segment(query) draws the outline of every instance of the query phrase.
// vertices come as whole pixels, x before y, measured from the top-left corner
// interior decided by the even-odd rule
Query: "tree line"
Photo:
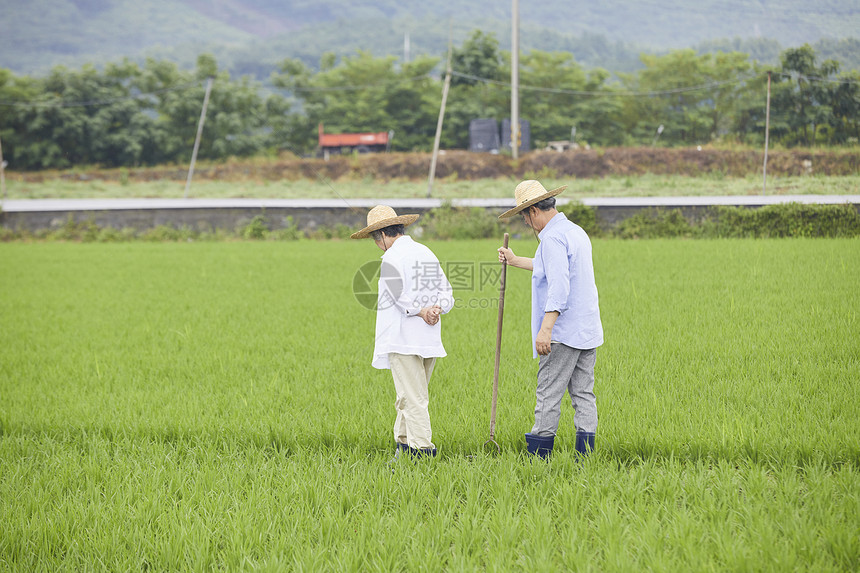
[[[215,78],[198,157],[212,160],[289,152],[299,155],[314,154],[320,122],[328,133],[393,130],[392,151],[426,151],[431,150],[443,91],[438,58],[421,57],[409,62],[360,52],[341,59],[327,53],[316,70],[296,59],[284,60],[268,82],[231,78],[210,55],[201,55],[194,70],[182,70],[174,63],[151,59],[140,65],[127,60],[98,69],[89,65],[77,70],[58,67],[45,77],[19,76],[0,68],[0,138],[4,157],[12,169],[31,170],[96,164],[108,167],[187,163],[194,142],[207,78]],[[740,52],[697,53],[691,49],[641,57],[644,67],[636,72],[615,74],[603,69],[584,69],[570,53],[533,50],[520,56],[520,117],[530,122],[533,147],[570,138],[574,127],[577,143],[595,146],[690,146],[718,141],[757,145],[764,141],[768,71],[771,79],[770,142],[786,146],[857,145],[860,134],[860,73],[842,72],[834,60],[819,62],[814,49],[806,45],[782,51],[779,66],[764,67]],[[443,148],[467,148],[471,119],[510,117],[510,53],[501,50],[495,36],[477,31],[452,51],[452,76],[442,135]]]

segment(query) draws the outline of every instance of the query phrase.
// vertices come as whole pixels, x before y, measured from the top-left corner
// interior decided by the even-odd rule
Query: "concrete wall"
[[[0,225],[13,229],[33,231],[62,227],[72,217],[75,222],[91,221],[100,227],[111,227],[118,229],[130,227],[141,231],[162,225],[179,228],[187,227],[198,231],[220,229],[231,231],[248,225],[256,215],[265,215],[269,229],[287,228],[291,221],[303,231],[312,231],[321,227],[333,227],[340,223],[357,229],[364,226],[366,219],[366,210],[360,211],[338,208],[210,208],[168,209],[163,208],[120,210],[68,210],[33,212],[3,212],[0,216]]]
[[[348,201],[318,200],[145,200],[59,200],[7,201],[0,212],[0,225],[12,229],[35,231],[62,227],[71,217],[77,222],[90,221],[101,227],[148,229],[158,226],[187,227],[198,231],[218,229],[233,231],[250,223],[255,216],[265,215],[270,229],[287,228],[292,221],[300,230],[311,232],[320,228],[333,228],[340,224],[356,230],[365,225],[368,210],[382,201],[365,199]],[[598,218],[603,225],[611,227],[643,210],[652,208],[679,209],[691,222],[700,219],[712,205],[738,205],[753,208],[771,204],[790,202],[826,204],[851,203],[860,212],[860,195],[846,196],[740,197],[690,197],[602,199],[585,199],[582,203],[596,208]],[[401,199],[384,201],[401,213],[423,213],[443,203],[435,199]],[[496,199],[455,201],[458,206],[483,208],[494,215],[511,208],[513,201]]]
[[[287,208],[280,207],[260,208],[248,208],[210,207],[201,208],[167,209],[163,208],[141,209],[29,211],[0,213],[0,225],[8,228],[34,232],[39,230],[60,228],[71,218],[76,222],[92,222],[98,226],[119,229],[130,227],[141,231],[162,225],[178,228],[185,227],[199,231],[218,229],[232,231],[248,225],[256,215],[266,216],[268,227],[273,230],[289,227],[291,223],[306,232],[343,225],[357,230],[365,226],[367,209],[327,207]],[[644,209],[640,206],[597,207],[598,219],[605,225],[612,226]],[[705,208],[699,207],[688,207],[683,209],[687,216],[695,217]],[[411,207],[408,212],[423,215],[430,209],[426,207]],[[504,209],[484,207],[489,212],[498,216]],[[401,208],[397,213],[406,213]]]

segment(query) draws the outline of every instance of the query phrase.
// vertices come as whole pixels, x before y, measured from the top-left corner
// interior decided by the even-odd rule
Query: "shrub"
[[[138,236],[141,240],[153,242],[173,242],[187,240],[193,240],[197,238],[197,233],[186,227],[178,229],[167,225],[160,225],[143,232]]]
[[[96,240],[99,242],[124,242],[132,240],[135,238],[135,233],[133,229],[127,228],[120,230],[110,227],[104,227],[99,230]]]
[[[304,234],[298,228],[294,221],[293,217],[287,216],[285,220],[286,224],[283,228],[271,231],[269,234],[269,238],[276,240],[282,240],[286,241],[291,240],[298,240],[304,238]]]
[[[423,228],[424,236],[436,239],[475,239],[497,237],[501,234],[501,225],[497,216],[479,207],[455,207],[449,202],[444,202],[440,207],[430,210],[425,217]]]
[[[6,227],[0,227],[0,242],[8,242],[16,240],[23,238],[22,233]]]
[[[537,170],[533,170],[525,171],[523,177],[527,180],[536,180],[541,181],[558,179],[558,170],[547,165],[543,165]]]
[[[307,235],[309,238],[318,240],[341,239],[348,239],[353,231],[347,226],[343,224],[338,224],[334,227],[323,226],[315,229]]]
[[[756,209],[731,206],[715,206],[710,209],[708,216],[702,225],[702,236],[723,238],[740,237],[852,237],[860,235],[860,214],[851,204],[831,205],[788,203],[766,206]]]
[[[564,205],[559,206],[559,210],[565,214],[567,218],[578,225],[583,228],[590,237],[597,237],[602,236],[603,232],[598,223],[596,209],[585,205],[578,201],[576,202],[570,202]]]
[[[76,222],[73,215],[70,213],[65,223],[61,227],[46,232],[45,238],[49,240],[62,241],[75,241],[92,242],[98,239],[100,229],[92,220]]]
[[[239,233],[244,239],[259,240],[266,239],[270,231],[267,220],[266,215],[256,215],[246,226],[242,227]]]
[[[689,237],[693,235],[693,228],[683,215],[679,209],[669,210],[658,208],[644,210],[621,222],[614,230],[613,234],[618,237],[626,239],[640,239],[670,237]]]
[[[644,210],[611,228],[601,228],[596,209],[577,202],[571,202],[558,207],[569,219],[583,228],[592,237],[610,237],[626,239],[671,238],[679,237],[730,238],[833,237],[860,237],[860,214],[852,204],[828,205],[788,203],[755,208],[728,206],[712,206],[700,223],[692,224],[683,215],[680,209],[667,210],[659,208]],[[91,242],[115,242],[134,241],[169,242],[199,240],[213,241],[234,239],[255,240],[300,240],[307,235],[297,227],[292,217],[285,217],[285,228],[270,230],[266,215],[256,215],[247,225],[236,228],[233,232],[206,227],[196,231],[184,226],[178,229],[166,224],[142,231],[131,228],[100,227],[90,220],[76,223],[72,214],[60,228],[31,231],[0,227],[0,241],[31,240]],[[421,228],[414,231],[416,236],[440,240],[498,238],[504,231],[512,228],[508,222],[498,220],[496,214],[478,207],[454,207],[449,201],[425,214]],[[353,230],[344,224],[331,227],[319,227],[307,236],[313,239],[347,239]]]

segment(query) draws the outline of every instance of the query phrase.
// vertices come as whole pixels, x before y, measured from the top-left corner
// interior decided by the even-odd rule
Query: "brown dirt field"
[[[464,151],[447,151],[439,156],[436,174],[438,178],[455,177],[466,180],[493,178],[520,178],[530,173],[544,173],[548,176],[586,178],[648,174],[698,176],[717,172],[727,176],[743,176],[760,172],[764,153],[757,151],[738,151],[711,149],[609,148],[604,150],[575,150],[562,153],[547,151],[535,151],[522,156],[517,162],[506,156]],[[272,160],[231,160],[221,164],[198,165],[194,179],[233,181],[253,179],[267,181],[328,178],[334,180],[346,177],[379,181],[398,180],[422,180],[428,176],[431,157],[430,153],[392,153],[330,158],[331,160],[291,158]],[[852,175],[860,173],[860,154],[842,151],[789,150],[769,152],[768,173],[775,175]],[[56,179],[78,180],[83,179],[144,181],[185,180],[188,168],[182,166],[131,169],[82,169],[14,174],[21,181],[34,182]]]

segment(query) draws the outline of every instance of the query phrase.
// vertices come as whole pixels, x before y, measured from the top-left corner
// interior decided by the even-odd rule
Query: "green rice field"
[[[574,456],[573,408],[565,401],[554,455],[548,463],[526,457],[523,434],[532,428],[537,361],[531,359],[529,273],[508,269],[497,431],[501,455],[483,447],[489,432],[498,295],[496,241],[428,242],[448,270],[458,298],[457,307],[443,319],[443,339],[449,355],[438,362],[429,390],[437,458],[393,463],[394,388],[389,373],[370,367],[375,314],[355,301],[353,274],[381,254],[370,241],[73,244],[69,243],[0,243],[0,571],[210,571],[858,571],[860,567],[860,244],[857,239],[797,239],[789,240],[594,240],[595,267],[606,339],[598,354],[595,389],[600,416],[596,451],[584,461]],[[533,254],[535,240],[511,241],[516,254]]]

